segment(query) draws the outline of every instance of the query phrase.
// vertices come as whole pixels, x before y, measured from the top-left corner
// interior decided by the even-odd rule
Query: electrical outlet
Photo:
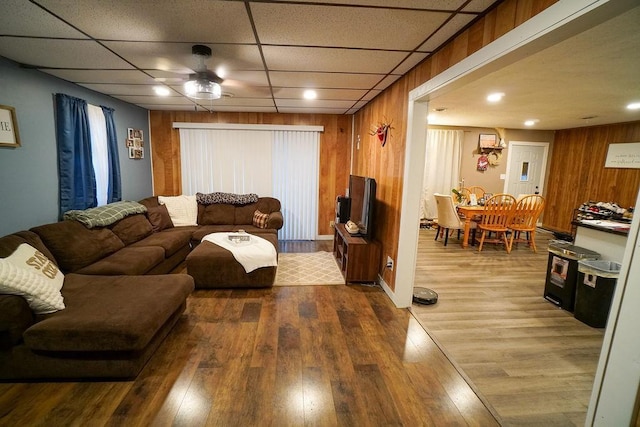
[[[330,228],[334,228],[335,227],[335,223],[334,221],[330,221],[329,226],[330,224]]]
[[[392,258],[389,256],[387,256],[387,258],[386,267],[391,270],[393,270],[394,266],[394,262]]]

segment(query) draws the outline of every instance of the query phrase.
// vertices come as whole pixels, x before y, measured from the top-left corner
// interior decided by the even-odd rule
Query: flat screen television
[[[376,181],[372,178],[354,175],[350,175],[349,185],[350,209],[350,220],[357,224],[359,228],[359,235],[368,238],[372,238],[375,202],[376,194]]]

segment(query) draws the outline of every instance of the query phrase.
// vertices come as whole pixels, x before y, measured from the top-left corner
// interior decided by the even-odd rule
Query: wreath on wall
[[[487,156],[488,161],[489,165],[494,166],[495,166],[499,165],[502,157],[502,153],[494,150],[490,152]]]

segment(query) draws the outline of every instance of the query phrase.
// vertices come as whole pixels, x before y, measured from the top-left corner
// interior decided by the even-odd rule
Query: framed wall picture
[[[20,141],[15,108],[8,106],[0,105],[0,146],[11,147],[20,147]]]
[[[495,134],[480,134],[479,137],[479,145],[481,149],[487,149],[495,148],[497,145],[497,135]]]

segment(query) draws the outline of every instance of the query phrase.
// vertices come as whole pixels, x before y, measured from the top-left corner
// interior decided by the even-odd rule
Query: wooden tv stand
[[[346,230],[344,224],[340,223],[335,223],[333,252],[339,266],[346,282],[377,282],[378,270],[380,259],[380,246],[378,242],[371,241],[364,238],[350,235]]]

